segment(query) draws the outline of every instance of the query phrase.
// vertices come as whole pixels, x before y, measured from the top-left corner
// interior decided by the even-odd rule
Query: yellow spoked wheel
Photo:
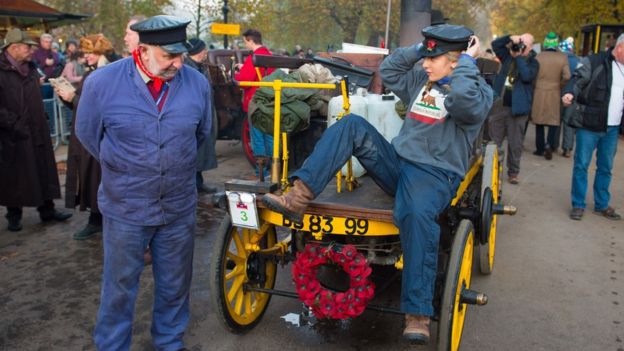
[[[261,319],[271,298],[270,294],[246,290],[249,286],[270,289],[274,287],[276,276],[276,263],[267,256],[250,249],[255,244],[251,241],[259,234],[257,230],[239,228],[232,225],[230,216],[226,215],[218,231],[213,250],[210,272],[211,276],[211,294],[216,311],[227,329],[235,333],[243,333],[253,328]],[[256,244],[260,250],[273,247],[276,242],[276,234],[274,225],[260,227],[267,231]]]
[[[468,305],[461,301],[462,292],[470,288],[474,246],[474,232],[472,223],[468,220],[464,219],[459,224],[454,236],[453,242],[448,264],[441,306],[439,327],[438,328],[438,351],[455,351],[459,349]]]
[[[498,150],[496,145],[492,143],[486,146],[482,171],[481,194],[481,219],[479,245],[479,264],[480,272],[484,274],[490,274],[493,270],[495,250],[497,226],[497,215],[493,213],[493,209],[500,201],[501,188],[500,187],[500,169],[501,163],[498,157]]]

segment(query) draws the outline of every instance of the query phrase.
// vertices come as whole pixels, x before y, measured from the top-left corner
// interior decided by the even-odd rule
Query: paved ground
[[[532,127],[525,144],[520,185],[504,184],[504,202],[518,206],[518,215],[500,220],[494,273],[489,276],[474,275],[473,287],[489,294],[490,301],[487,306],[469,309],[461,350],[624,350],[624,221],[612,222],[588,212],[581,222],[568,220],[571,160],[557,156],[551,161],[532,155]],[[25,213],[23,232],[14,233],[7,232],[3,223],[0,228],[0,350],[93,350],[91,338],[99,297],[102,251],[100,238],[83,242],[71,241],[71,235],[85,224],[86,214],[77,212],[67,224],[41,225],[34,210],[28,209]],[[198,209],[198,225],[192,293],[192,319],[186,336],[187,346],[193,350],[348,350],[413,349],[399,339],[403,322],[400,316],[368,312],[355,320],[344,322],[307,323],[297,327],[284,321],[281,316],[301,312],[301,304],[291,299],[274,297],[263,320],[255,329],[241,337],[224,331],[210,304],[208,267],[214,231],[222,218],[223,211],[211,208],[204,197]],[[153,282],[149,265],[142,276],[140,295],[137,302],[132,350],[151,350],[149,333]],[[218,142],[220,168],[207,174],[216,182],[247,176],[251,173],[238,145],[227,142]],[[624,142],[620,140],[620,152],[616,157],[612,190],[612,204],[624,213]],[[292,289],[287,267],[278,272],[278,286]],[[381,297],[388,302],[396,302],[396,290],[391,290]]]

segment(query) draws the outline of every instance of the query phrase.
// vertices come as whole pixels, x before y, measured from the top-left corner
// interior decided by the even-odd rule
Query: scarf
[[[146,68],[142,62],[139,55],[139,47],[137,47],[132,53],[134,61],[141,71],[146,75],[153,81],[153,85],[156,91],[160,91],[164,82],[162,79],[154,75],[146,69]]]

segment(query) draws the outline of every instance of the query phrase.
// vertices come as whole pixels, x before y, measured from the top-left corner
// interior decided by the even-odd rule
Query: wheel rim
[[[245,284],[265,288],[273,288],[276,275],[276,264],[259,256],[245,248],[256,231],[254,230],[231,227],[224,261],[223,274],[223,285],[224,303],[232,320],[241,325],[248,325],[257,320],[262,314],[270,299],[269,294],[244,290]],[[261,243],[264,248],[274,246],[276,239],[274,227],[270,227],[269,231]]]
[[[494,208],[496,204],[498,204],[500,200],[500,164],[498,158],[498,152],[493,152],[493,165],[492,169],[491,182],[490,186],[492,191],[492,208]],[[493,267],[496,243],[497,215],[493,214],[491,219],[490,226],[489,236],[488,241],[488,250],[489,268]],[[496,149],[493,150],[497,151]]]
[[[483,215],[487,205],[491,210],[499,203],[501,194],[501,180],[500,175],[502,165],[499,160],[497,147],[493,144],[487,145],[484,157],[483,173],[481,189],[482,201],[488,187],[491,192],[489,204],[483,203],[481,209]],[[485,243],[479,245],[479,261],[481,274],[491,274],[494,262],[496,241],[497,215],[491,214],[488,223],[481,223],[489,227]],[[483,232],[483,227],[480,228]]]
[[[474,233],[471,229],[467,237],[461,262],[461,267],[457,279],[457,284],[455,294],[455,301],[453,307],[453,318],[451,327],[452,332],[451,339],[451,350],[458,350],[461,339],[467,308],[466,304],[460,302],[461,293],[463,289],[470,289],[472,265],[474,246]]]

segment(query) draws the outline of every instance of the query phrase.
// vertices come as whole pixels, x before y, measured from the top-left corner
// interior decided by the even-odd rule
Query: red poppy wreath
[[[365,309],[367,305],[374,296],[374,285],[368,278],[372,271],[365,258],[353,245],[339,245],[321,246],[317,244],[308,244],[303,252],[299,252],[293,265],[292,272],[297,292],[300,298],[312,311],[317,318],[347,319],[359,316]],[[322,265],[333,263],[341,267],[350,277],[350,288],[344,292],[337,292],[322,287],[317,277],[318,268]]]

